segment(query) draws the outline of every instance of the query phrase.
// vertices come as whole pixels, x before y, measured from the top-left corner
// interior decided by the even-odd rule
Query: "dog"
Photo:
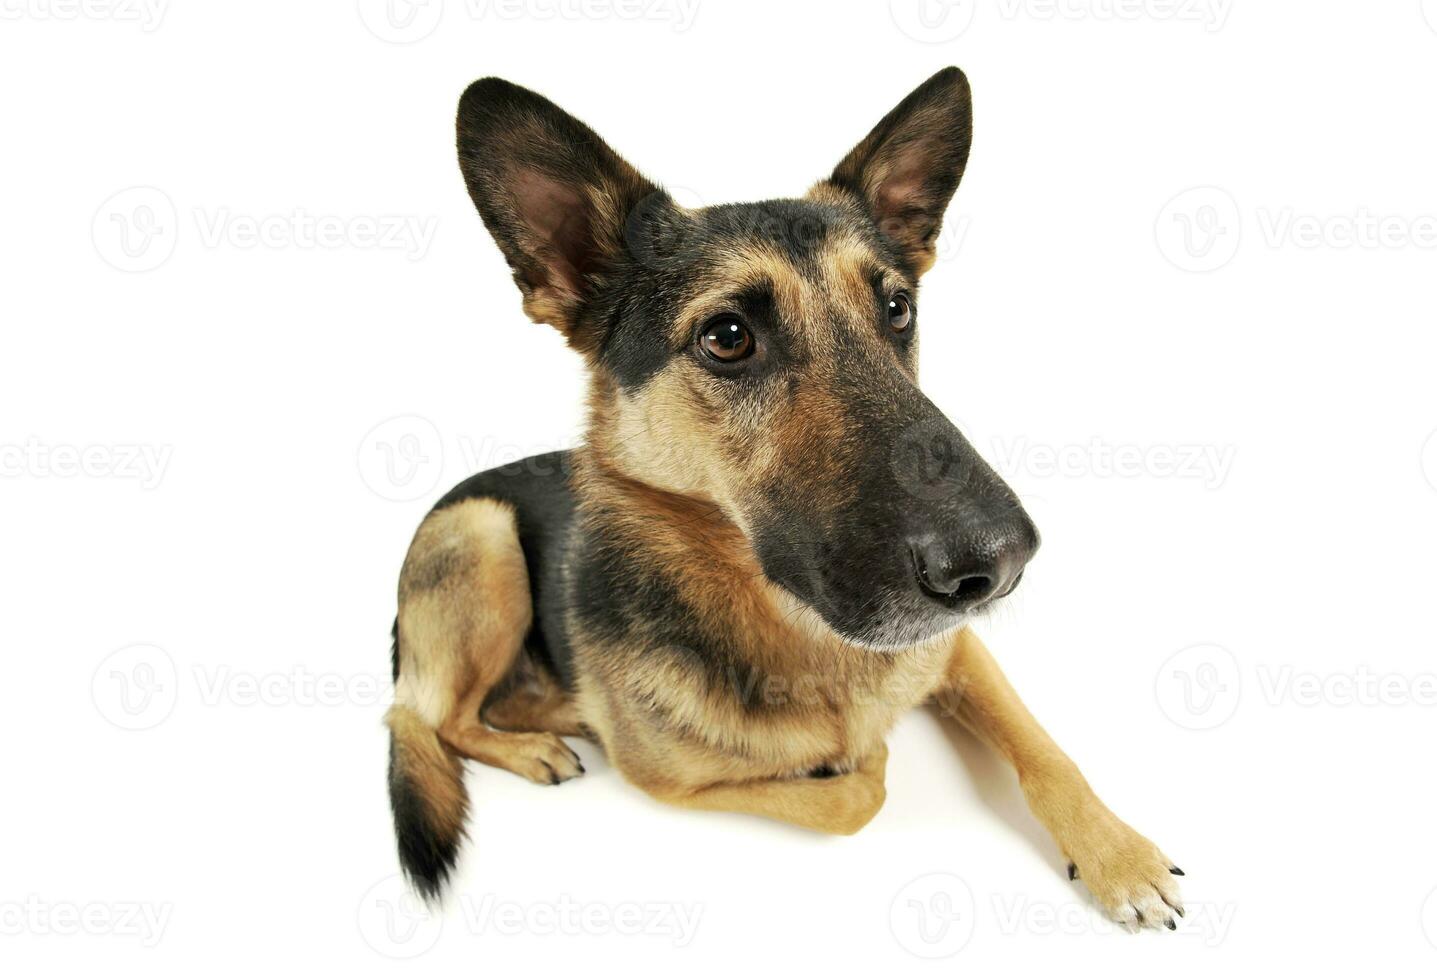
[[[970,83],[951,66],[913,90],[805,198],[687,209],[623,160],[588,127],[540,95],[496,77],[473,82],[457,111],[457,156],[471,199],[511,268],[529,318],[558,328],[590,369],[587,433],[581,446],[473,475],[443,496],[421,523],[401,567],[394,633],[389,786],[401,866],[420,895],[437,900],[455,864],[468,809],[464,758],[556,785],[585,772],[563,735],[594,740],[622,776],[659,800],[691,808],[760,815],[830,834],[854,834],[885,802],[886,733],[901,713],[928,702],[956,718],[1012,762],[1029,805],[1106,912],[1127,925],[1175,928],[1181,871],[1152,843],[1114,816],[1020,701],[969,622],[1016,589],[1040,539],[1018,498],[917,386],[918,280],[934,263],[940,222],[965,170],[971,139]]]

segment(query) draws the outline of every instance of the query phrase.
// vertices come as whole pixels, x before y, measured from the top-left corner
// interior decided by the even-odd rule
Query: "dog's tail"
[[[468,807],[462,760],[442,742],[434,728],[413,708],[397,700],[385,718],[390,731],[389,792],[401,867],[417,892],[431,903],[437,899],[456,862]],[[393,655],[396,679],[399,671],[397,636]]]

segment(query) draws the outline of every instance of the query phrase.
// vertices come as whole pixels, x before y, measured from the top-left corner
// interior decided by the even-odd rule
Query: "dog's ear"
[[[929,269],[935,258],[935,245],[943,214],[963,174],[971,143],[971,94],[967,79],[957,67],[949,67],[932,76],[903,100],[842,160],[828,179],[814,189],[836,188],[859,199],[883,236],[893,243],[917,275]]]
[[[532,320],[556,325],[576,348],[587,349],[594,342],[580,330],[585,306],[603,287],[607,277],[624,258],[626,219],[642,201],[659,190],[607,146],[590,128],[538,94],[496,77],[473,82],[460,98],[456,126],[459,163],[470,194],[484,222],[507,259],[523,295],[523,308]]]

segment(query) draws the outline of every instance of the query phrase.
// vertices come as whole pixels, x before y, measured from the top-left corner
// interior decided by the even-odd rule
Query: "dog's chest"
[[[896,653],[887,653],[851,647],[824,648],[763,676],[760,689],[737,693],[743,709],[735,720],[751,736],[747,740],[787,771],[798,772],[824,768],[844,772],[877,748],[900,715],[926,701],[939,685],[948,656],[940,645]]]

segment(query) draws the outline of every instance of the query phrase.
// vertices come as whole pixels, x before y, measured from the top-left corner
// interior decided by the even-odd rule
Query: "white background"
[[[951,9],[905,3],[523,3],[499,9],[438,0],[388,19],[383,3],[4,1],[0,37],[4,385],[0,387],[0,580],[7,652],[0,711],[6,766],[0,857],[0,954],[9,975],[315,972],[325,975],[808,974],[1254,975],[1265,969],[1427,975],[1437,963],[1432,548],[1437,522],[1433,301],[1437,4],[1164,0],[965,0]],[[526,322],[504,265],[470,206],[453,158],[452,110],[468,80],[497,73],[548,93],[690,204],[799,194],[912,87],[949,62],[964,67],[975,90],[976,143],[924,296],[924,387],[1023,495],[1046,541],[1021,590],[983,631],[1026,699],[1114,809],[1184,866],[1188,917],[1177,934],[1127,935],[1103,923],[1024,807],[1013,777],[990,754],[917,714],[893,733],[887,807],[858,837],[832,840],[750,818],[670,811],[628,787],[584,744],[587,777],[555,789],[473,767],[474,836],[443,919],[421,920],[399,891],[385,787],[388,636],[397,568],[412,531],[435,496],[475,469],[574,442],[580,417],[581,365],[550,330]],[[698,920],[679,935],[675,908]]]

